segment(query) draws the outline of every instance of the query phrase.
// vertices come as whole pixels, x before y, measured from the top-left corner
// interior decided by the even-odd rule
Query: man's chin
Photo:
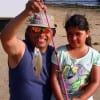
[[[46,46],[44,45],[39,45],[36,47],[41,48],[46,48]]]

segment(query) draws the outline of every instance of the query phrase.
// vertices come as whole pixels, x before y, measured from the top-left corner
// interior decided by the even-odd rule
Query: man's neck
[[[47,51],[47,47],[45,48],[39,48],[41,53],[45,53]]]

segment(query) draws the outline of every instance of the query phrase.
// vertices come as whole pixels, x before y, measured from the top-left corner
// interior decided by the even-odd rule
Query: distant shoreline
[[[69,9],[69,7],[74,8],[80,8],[93,9],[100,9],[100,5],[91,6],[87,5],[83,5],[79,4],[75,3],[77,4],[69,4],[65,3],[67,4],[61,3],[62,4],[50,3],[44,3],[48,6],[59,6],[64,8],[68,7]]]
[[[49,4],[53,4],[62,5],[60,4],[65,5],[73,5],[86,6],[100,6],[100,1],[98,0],[45,0],[45,3]]]

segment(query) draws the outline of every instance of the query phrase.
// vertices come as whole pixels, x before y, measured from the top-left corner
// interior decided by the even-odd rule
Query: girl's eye
[[[75,34],[78,36],[81,34],[78,32]]]
[[[77,31],[76,36],[81,36],[83,34],[79,32],[78,33]]]

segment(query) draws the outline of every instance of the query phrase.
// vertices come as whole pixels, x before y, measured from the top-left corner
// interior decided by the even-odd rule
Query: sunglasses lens
[[[41,28],[39,27],[32,27],[32,30],[37,33],[40,32],[41,32]]]
[[[43,31],[45,33],[49,33],[50,31],[50,29],[46,28],[44,28]]]
[[[50,29],[49,28],[39,27],[32,27],[32,30],[36,33],[41,33],[42,32],[46,34],[50,32]]]

